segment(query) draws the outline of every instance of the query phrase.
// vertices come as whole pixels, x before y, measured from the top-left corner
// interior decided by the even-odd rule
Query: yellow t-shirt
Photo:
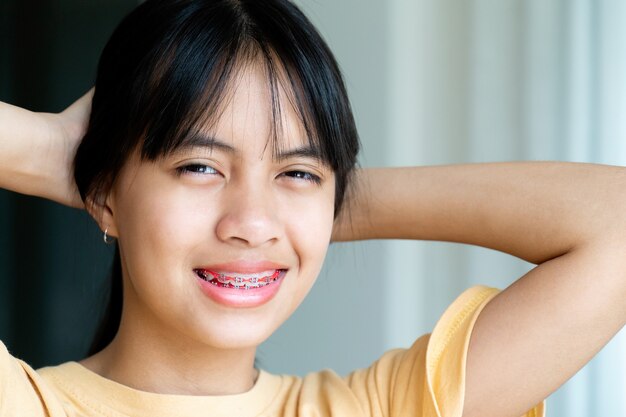
[[[75,362],[34,370],[25,363],[11,356],[0,342],[0,416],[39,417],[210,417],[320,417],[325,416],[352,417],[360,416],[393,417],[409,416],[438,417],[460,417],[463,405],[466,355],[471,331],[481,309],[498,291],[492,288],[478,286],[469,289],[459,296],[442,316],[431,335],[422,336],[408,349],[398,349],[387,352],[369,368],[358,370],[343,378],[328,370],[310,374],[303,378],[291,376],[273,375],[262,370],[253,388],[244,394],[226,396],[193,396],[156,394],[135,390],[102,377]],[[527,412],[526,417],[544,417],[544,402]]]

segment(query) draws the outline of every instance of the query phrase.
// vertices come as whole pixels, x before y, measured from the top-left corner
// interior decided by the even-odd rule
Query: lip
[[[248,274],[264,272],[270,270],[285,270],[289,269],[286,265],[270,261],[245,261],[238,261],[200,266],[194,269],[216,272],[218,273],[225,272]]]
[[[283,268],[275,268],[280,270],[278,278],[274,281],[264,286],[255,288],[246,289],[228,288],[219,286],[211,283],[203,279],[194,272],[198,284],[202,292],[209,298],[216,303],[227,307],[236,308],[249,308],[258,307],[270,301],[278,292],[286,274],[287,270]],[[267,264],[254,270],[247,270],[250,272],[245,272],[240,268],[236,272],[247,273],[251,273],[258,272],[261,267],[261,271],[267,271]],[[212,265],[211,268],[216,268],[216,265]],[[226,267],[231,268],[232,264]]]

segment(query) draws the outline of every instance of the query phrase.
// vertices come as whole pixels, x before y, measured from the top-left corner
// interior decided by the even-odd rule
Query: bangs
[[[240,77],[249,69],[255,67],[262,71],[267,89],[270,129],[266,146],[270,146],[275,158],[283,154],[283,116],[287,106],[294,112],[304,131],[311,152],[327,165],[332,165],[329,155],[324,156],[320,137],[312,126],[315,122],[311,109],[306,107],[302,83],[294,73],[293,69],[288,71],[285,63],[280,60],[274,51],[268,49],[266,45],[259,45],[253,40],[247,40],[234,52],[222,51],[223,56],[206,63],[205,67],[212,69],[194,79],[195,88],[190,89],[187,82],[181,82],[176,75],[176,69],[181,66],[178,61],[186,58],[171,54],[173,58],[157,64],[154,68],[168,68],[155,75],[155,79],[151,81],[152,90],[147,98],[146,102],[138,107],[145,110],[137,119],[144,122],[137,125],[143,139],[140,145],[142,159],[154,160],[172,153],[183,147],[197,143],[197,139],[214,129],[225,109],[230,103],[235,92],[240,86]],[[211,54],[199,54],[195,56],[215,56]],[[158,111],[160,117],[150,117]]]

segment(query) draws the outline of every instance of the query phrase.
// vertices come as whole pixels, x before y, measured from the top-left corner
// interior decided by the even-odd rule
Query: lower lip
[[[278,292],[286,273],[283,269],[280,273],[277,279],[269,284],[262,287],[246,289],[226,288],[211,283],[203,279],[196,275],[197,280],[203,293],[219,304],[230,307],[241,308],[250,308],[260,306],[270,301]]]

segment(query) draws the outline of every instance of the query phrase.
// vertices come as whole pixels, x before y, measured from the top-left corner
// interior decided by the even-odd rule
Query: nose
[[[223,192],[224,210],[216,226],[217,237],[223,242],[242,247],[259,247],[277,241],[282,234],[282,226],[279,220],[277,211],[270,191],[265,187],[258,184],[249,183],[245,185],[230,185]]]

